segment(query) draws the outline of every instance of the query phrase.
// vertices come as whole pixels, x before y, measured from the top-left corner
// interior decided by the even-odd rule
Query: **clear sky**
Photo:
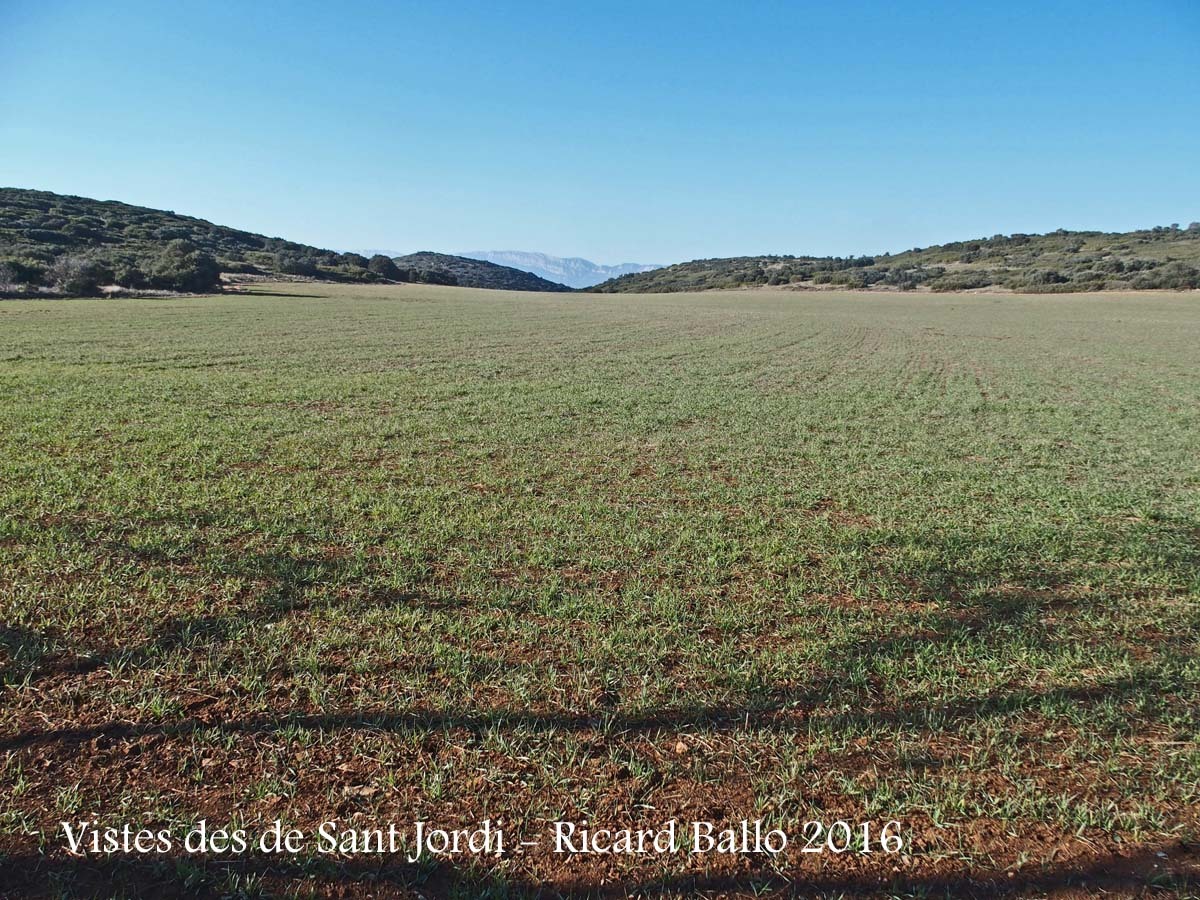
[[[1006,232],[1074,228],[1117,229],[1200,220],[1200,3],[1195,0],[1100,0],[744,2],[261,2],[208,0],[0,0],[0,183],[168,208],[229,225],[337,249],[525,249],[604,262],[659,262],[750,253],[865,253]]]

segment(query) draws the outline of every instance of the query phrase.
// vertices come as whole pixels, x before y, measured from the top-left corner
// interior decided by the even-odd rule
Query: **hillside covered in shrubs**
[[[117,285],[126,288],[194,292],[216,289],[221,272],[267,275],[300,275],[345,280],[375,280],[367,259],[221,226],[174,212],[32,190],[0,188],[0,289],[53,289],[72,295],[96,293],[102,286]]]
[[[988,288],[1032,292],[1066,292],[1103,290],[1183,289],[1200,288],[1200,221],[1185,227],[1174,225],[1124,233],[1058,231],[1043,235],[1013,234],[914,249],[900,253],[858,257],[761,256],[695,260],[647,272],[624,275],[587,289],[596,292],[665,292],[739,288],[765,285],[822,288],[956,291]]]
[[[342,253],[212,224],[205,220],[161,210],[32,190],[0,187],[0,295],[51,293],[75,296],[93,294],[114,286],[132,290],[155,290],[197,293],[218,289],[221,273],[251,276],[285,276],[349,282],[414,282],[486,287],[510,287],[509,282],[519,282],[522,290],[561,290],[566,288],[517,270],[467,259],[472,267],[489,267],[485,279],[459,278],[454,268],[422,257],[440,254],[418,254],[402,266],[383,254],[369,258],[356,253]]]
[[[218,289],[222,274],[361,282],[414,282],[521,291],[569,291],[568,287],[521,270],[481,260],[425,251],[394,258],[333,251],[225,227],[174,212],[32,190],[0,188],[0,295],[38,294],[87,295],[111,288],[199,293]],[[705,259],[617,277],[588,289],[595,292],[666,292],[767,286],[822,288],[954,291],[984,289],[1047,292],[1200,288],[1200,222],[1122,233],[1057,231],[1042,235],[1023,234],[1001,235],[876,256],[849,257],[761,256]]]

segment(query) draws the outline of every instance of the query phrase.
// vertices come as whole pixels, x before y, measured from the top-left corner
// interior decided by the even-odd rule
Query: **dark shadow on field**
[[[102,667],[103,661],[84,656],[71,656],[58,653],[53,642],[46,636],[30,629],[14,625],[0,625],[0,646],[7,661],[0,669],[0,685],[60,675],[83,674]]]
[[[873,682],[880,668],[941,646],[949,650],[968,641],[996,656],[1029,648],[1066,649],[1075,639],[1045,626],[1040,616],[1049,609],[1070,617],[1073,601],[1056,596],[1065,579],[1039,572],[1024,584],[1009,576],[1004,589],[947,607],[914,629],[895,631],[885,638],[857,637],[830,648],[839,666],[816,673],[802,683],[765,684],[744,692],[744,702],[687,704],[643,710],[626,710],[610,705],[572,711],[545,711],[527,707],[366,709],[286,712],[277,716],[190,718],[164,722],[112,722],[76,728],[38,728],[0,739],[0,752],[47,744],[76,745],[101,740],[125,740],[149,736],[179,737],[212,730],[227,734],[266,735],[286,730],[412,732],[567,731],[658,737],[690,729],[723,732],[756,729],[794,733],[812,728],[860,733],[883,727],[913,731],[951,732],[970,722],[1034,712],[1070,717],[1101,703],[1137,707],[1136,718],[1147,723],[1180,716],[1180,707],[1171,698],[1187,696],[1191,688],[1181,667],[1164,669],[1155,655],[1133,666],[1133,673],[1074,685],[1038,687],[1013,683],[986,693],[947,699],[885,697]],[[274,586],[252,606],[212,615],[173,618],[159,624],[150,640],[94,658],[92,668],[117,661],[137,667],[161,655],[235,640],[246,627],[260,627],[312,608],[304,589],[344,574],[345,560],[267,554],[244,558],[239,572],[273,580]],[[1192,651],[1174,636],[1146,636],[1140,650],[1182,658]],[[354,602],[363,605],[427,602],[420,593],[383,592]],[[957,580],[938,572],[932,592],[955,595],[968,583],[960,572]],[[866,685],[846,679],[845,672],[865,669],[871,674]],[[996,581],[991,572],[976,577]],[[1194,565],[1190,553],[1181,564]]]
[[[202,732],[263,736],[289,730],[410,732],[578,731],[616,739],[632,736],[655,739],[691,728],[728,732],[751,729],[790,733],[812,728],[860,734],[881,726],[947,735],[977,720],[1026,714],[1099,716],[1100,705],[1130,708],[1132,719],[1145,724],[1200,716],[1180,662],[1194,652],[1194,639],[1178,634],[1145,634],[1128,673],[1062,686],[1003,685],[983,694],[937,698],[885,696],[874,681],[885,669],[931,649],[953,651],[967,641],[1000,659],[1027,650],[1067,652],[1080,637],[1071,628],[1047,623],[1047,614],[1066,622],[1085,604],[1118,606],[1120,597],[1072,594],[1079,573],[1040,565],[1036,548],[1014,542],[988,555],[996,565],[958,563],[953,545],[930,538],[913,558],[933,561],[883,573],[906,587],[913,603],[936,596],[944,601],[915,625],[886,635],[850,632],[843,644],[830,648],[837,664],[797,683],[768,683],[743,691],[741,702],[689,704],[632,711],[614,707],[543,711],[527,708],[428,708],[289,711],[268,715],[212,719],[196,716],[161,722],[113,721],[75,727],[38,727],[0,738],[0,754],[53,745],[62,754],[147,735],[183,737]],[[289,880],[364,896],[406,895],[417,886],[427,896],[590,896],[750,894],[764,888],[778,896],[910,894],[949,897],[1021,897],[1077,888],[1133,896],[1151,891],[1151,879],[1162,878],[1168,865],[1148,850],[1097,859],[1085,864],[1031,868],[1002,879],[974,880],[962,874],[897,878],[893,883],[800,871],[789,880],[763,872],[721,876],[681,876],[659,881],[618,881],[605,886],[565,883],[552,886],[494,879],[454,865],[429,871],[356,860],[334,867],[271,859],[190,861],[202,870],[199,889],[173,863],[10,856],[0,863],[13,896],[41,895],[69,884],[68,896],[111,895],[111,885],[130,885],[129,893],[162,896],[223,896],[225,877],[254,876],[285,889]],[[150,628],[150,638],[89,653],[93,668],[116,663],[138,667],[165,653],[198,651],[236,639],[245,628],[263,626],[312,609],[314,588],[329,582],[345,584],[369,575],[360,559],[308,550],[302,553],[229,553],[218,558],[217,567],[262,585],[251,604],[204,615],[169,617]],[[1192,521],[1164,520],[1153,525],[1143,552],[1154,555],[1153,572],[1167,573],[1183,597],[1200,576],[1200,553]],[[11,626],[0,633],[0,643],[21,667],[53,641]],[[348,602],[321,597],[321,605],[424,604],[429,600],[420,591],[364,594]],[[107,550],[147,566],[178,563],[174,554],[148,553],[116,542]],[[43,660],[25,672],[30,678],[81,671]],[[1180,845],[1165,848],[1172,865],[1196,860],[1197,849]],[[1171,888],[1195,886],[1196,875],[1182,874]],[[850,671],[866,672],[866,682],[845,678]],[[1114,559],[1129,549],[1113,544]]]
[[[1194,652],[1194,642],[1176,635],[1146,635],[1137,649],[1143,654],[1131,674],[1069,686],[1035,687],[1014,683],[984,694],[942,700],[883,698],[872,683],[884,665],[894,665],[935,647],[954,648],[968,642],[999,657],[1026,649],[1065,650],[1078,638],[1044,624],[1047,611],[1068,619],[1079,600],[1063,592],[1073,578],[1061,572],[971,568],[931,540],[918,558],[942,561],[889,573],[895,582],[906,584],[914,598],[939,596],[953,600],[922,619],[919,628],[853,637],[829,648],[838,666],[815,673],[802,683],[769,683],[745,690],[742,703],[700,703],[626,712],[614,705],[571,711],[518,708],[420,708],[313,712],[291,711],[276,717],[227,718],[215,723],[197,718],[155,723],[113,722],[78,728],[38,728],[0,739],[0,752],[28,746],[150,735],[185,735],[212,727],[228,733],[258,734],[290,729],[408,731],[461,729],[477,733],[495,729],[598,731],[609,735],[671,732],[690,727],[726,731],[749,728],[799,731],[816,725],[828,731],[885,727],[948,732],[969,721],[1039,710],[1065,714],[1096,704],[1138,704],[1137,717],[1145,722],[1175,714],[1169,699],[1189,693],[1181,668],[1156,665],[1164,655],[1179,660]],[[252,602],[207,614],[169,617],[153,626],[149,638],[116,647],[81,649],[70,658],[47,651],[55,642],[23,628],[0,629],[0,645],[11,659],[2,676],[7,683],[88,672],[114,663],[138,668],[165,654],[203,650],[313,608],[312,589],[328,583],[351,584],[369,574],[360,558],[312,549],[304,553],[223,553],[207,564],[206,577],[230,575],[261,586]],[[1178,574],[1181,587],[1200,579],[1200,549],[1193,540],[1197,527],[1187,520],[1163,520],[1156,525],[1161,539],[1148,544],[1158,563]],[[320,607],[411,605],[438,609],[448,605],[417,591],[378,590],[347,600],[319,599]],[[167,553],[108,538],[103,544],[106,554],[145,566],[178,564],[189,548]],[[1036,559],[1025,547],[1013,546],[992,555],[997,559]],[[867,684],[845,678],[850,671],[867,671]]]
[[[392,712],[351,712],[293,713],[270,717],[224,718],[217,720],[196,717],[161,723],[111,722],[92,726],[29,730],[0,741],[0,753],[32,746],[89,744],[99,740],[122,741],[150,736],[185,737],[201,732],[262,736],[300,729],[328,733],[351,730],[401,733],[462,731],[479,735],[501,728],[518,732],[592,732],[612,737],[640,736],[657,738],[696,728],[718,733],[762,729],[783,732],[805,731],[814,720],[813,711],[830,703],[828,693],[775,692],[764,702],[742,705],[692,705],[628,714],[599,711],[586,713],[540,712],[513,708],[458,712],[416,709]],[[884,726],[943,732],[967,721],[1049,707],[1064,709],[1099,701],[1129,702],[1143,696],[1148,686],[1134,678],[1121,678],[1074,688],[1012,691],[950,704],[926,705],[915,703],[875,710],[865,709],[818,715],[822,729],[861,731]]]
[[[276,297],[292,299],[332,299],[327,295],[321,295],[301,293],[293,293],[252,289],[253,290],[229,290],[222,292],[229,296],[262,297]]]
[[[650,879],[589,882],[568,877],[548,883],[467,870],[438,860],[409,864],[386,857],[342,861],[249,855],[237,858],[194,857],[153,860],[143,857],[82,858],[31,854],[0,857],[0,880],[8,898],[56,896],[79,897],[144,896],[173,897],[294,896],[296,891],[343,897],[587,898],[744,896],[763,897],[856,897],[995,898],[1069,895],[1163,896],[1164,890],[1183,897],[1200,885],[1196,872],[1200,859],[1197,849],[1179,843],[1140,849],[1121,855],[1106,854],[1082,863],[1026,867],[1009,875],[894,874],[887,878],[852,873],[832,874],[806,868],[781,874],[764,870],[723,874],[682,874]],[[236,885],[254,885],[249,895],[238,891]]]
[[[247,552],[223,553],[205,573],[208,577],[237,577],[260,588],[251,602],[207,614],[170,616],[152,626],[150,637],[114,645],[96,646],[69,646],[69,640],[19,626],[0,623],[0,649],[7,660],[0,668],[0,685],[34,683],[57,676],[83,674],[116,664],[141,668],[164,654],[203,648],[235,640],[242,631],[271,625],[315,606],[309,590],[365,574],[352,559],[314,550],[302,554]],[[109,537],[96,539],[74,526],[60,526],[65,538],[102,550],[109,559],[120,560],[142,571],[187,564],[192,560],[186,548],[171,552],[160,548],[131,545],[127,540]],[[360,608],[412,605],[445,609],[447,602],[414,590],[376,589],[363,597],[338,603],[344,607],[348,601]],[[187,522],[189,526],[211,524],[211,519],[201,518]],[[328,606],[332,601],[321,599],[315,605]]]

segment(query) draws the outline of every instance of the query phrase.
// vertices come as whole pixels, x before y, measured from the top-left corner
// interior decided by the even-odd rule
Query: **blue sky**
[[[660,262],[745,253],[865,253],[1013,231],[1089,228],[1112,230],[1200,219],[1200,4],[1194,0],[975,2],[777,2],[485,3],[0,0],[0,183],[170,208],[225,224],[338,249],[526,249],[612,262]]]

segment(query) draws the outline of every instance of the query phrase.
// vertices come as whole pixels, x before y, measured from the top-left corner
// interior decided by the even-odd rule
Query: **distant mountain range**
[[[458,256],[486,261],[532,273],[544,279],[577,288],[589,287],[623,275],[653,271],[663,266],[655,264],[625,263],[614,265],[601,265],[579,257],[563,258],[536,252],[516,251],[466,251]]]

